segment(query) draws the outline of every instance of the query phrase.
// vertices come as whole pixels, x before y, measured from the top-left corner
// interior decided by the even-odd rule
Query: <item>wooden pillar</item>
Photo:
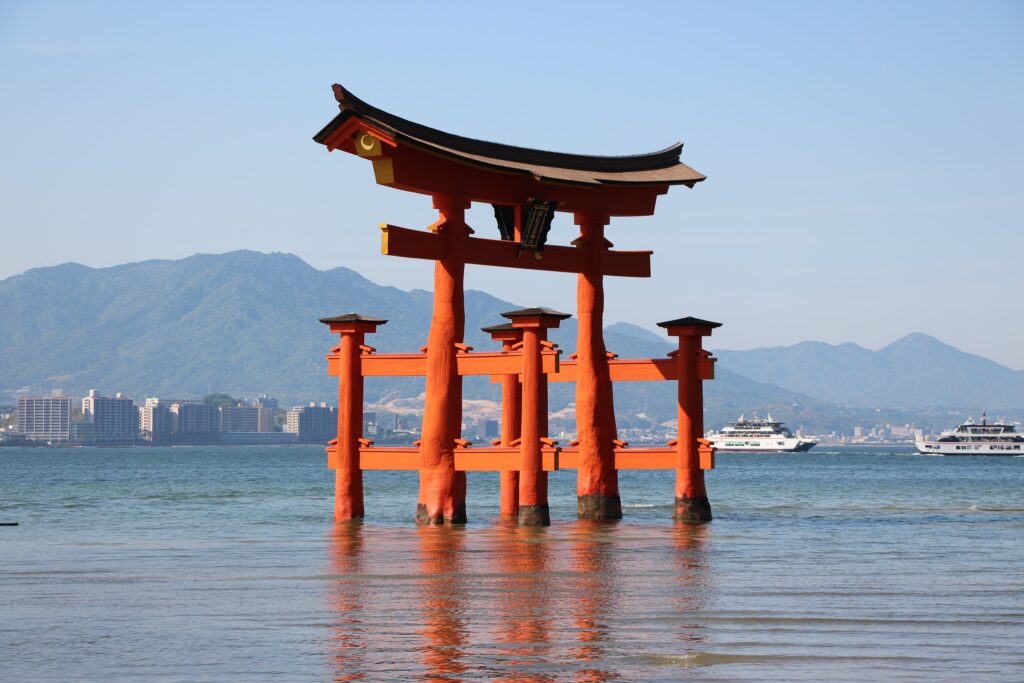
[[[520,526],[550,526],[550,516],[548,502],[548,475],[543,469],[542,452],[543,440],[547,438],[548,421],[547,410],[547,379],[543,371],[541,354],[545,343],[546,329],[555,327],[570,315],[542,308],[531,308],[501,314],[511,320],[514,328],[523,332],[522,351],[523,356],[521,421],[520,436],[519,506],[518,521]]]
[[[721,324],[690,317],[657,324],[667,329],[668,335],[679,337],[679,347],[676,356],[678,367],[678,437],[676,441],[676,477],[674,519],[689,522],[711,522],[712,516],[699,455],[700,440],[703,436],[703,401],[702,380],[698,371],[698,362],[701,357],[701,339]]]
[[[502,380],[502,413],[500,445],[504,447],[511,447],[513,443],[520,435],[522,388],[518,375],[505,375]],[[506,517],[517,517],[519,510],[518,488],[519,484],[519,472],[503,470],[499,472],[500,484],[500,515]],[[483,332],[488,332],[495,341],[501,341],[504,353],[512,351],[514,345],[522,340],[522,333],[509,323],[483,328]]]
[[[604,236],[604,228],[610,219],[605,214],[589,213],[575,213],[575,220],[581,231],[580,237],[572,243],[586,253],[585,266],[578,276],[577,297],[578,336],[577,347],[576,414],[579,454],[577,477],[578,515],[580,519],[601,520],[616,520],[622,517],[617,472],[614,466],[614,442],[617,438],[612,387],[608,365],[607,351],[603,339],[603,313],[604,303],[603,280],[604,262],[609,245]]]
[[[337,522],[364,518],[364,507],[362,473],[360,468],[359,441],[362,435],[363,383],[361,358],[364,335],[375,331],[377,326],[388,322],[352,313],[331,318],[322,318],[321,322],[330,326],[330,331],[341,335],[338,350],[338,418],[334,517]]]
[[[458,197],[434,196],[434,206],[439,212],[439,220],[430,228],[446,239],[445,258],[435,261],[433,314],[427,345],[426,393],[420,452],[420,481],[416,520],[422,524],[466,523],[466,474],[454,470],[454,441],[461,436],[462,400],[462,383],[457,371],[455,344],[463,342],[465,320],[463,287],[468,227],[464,220],[464,212],[470,202]]]

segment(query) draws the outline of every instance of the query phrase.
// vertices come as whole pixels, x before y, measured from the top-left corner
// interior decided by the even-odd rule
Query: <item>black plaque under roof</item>
[[[665,328],[688,326],[701,326],[715,328],[722,327],[721,323],[714,322],[705,320],[690,316],[673,320],[657,323],[658,326]]]

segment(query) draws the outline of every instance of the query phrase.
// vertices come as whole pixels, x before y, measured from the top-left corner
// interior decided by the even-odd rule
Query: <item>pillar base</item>
[[[678,496],[675,500],[673,519],[686,522],[708,522],[712,520],[712,516],[711,507],[707,496],[700,496],[691,498],[680,498]]]
[[[597,493],[578,496],[578,519],[601,521],[610,521],[622,519],[622,513],[620,496]]]
[[[549,506],[546,504],[538,505],[520,505],[518,519],[519,526],[550,526],[550,521]]]
[[[467,524],[467,517],[465,504],[460,505],[454,512],[451,518],[446,518],[441,515],[428,515],[426,507],[423,503],[417,504],[416,517],[416,522],[421,525]]]

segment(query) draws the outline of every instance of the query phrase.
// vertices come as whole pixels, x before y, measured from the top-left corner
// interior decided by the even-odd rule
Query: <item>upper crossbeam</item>
[[[585,272],[590,267],[585,250],[575,247],[548,245],[540,252],[521,250],[516,242],[473,237],[466,237],[465,264],[573,273]],[[431,260],[441,260],[447,257],[447,239],[441,234],[382,224],[382,254]],[[609,250],[603,256],[603,275],[634,277],[650,277],[651,272],[650,263],[651,251],[621,251]]]

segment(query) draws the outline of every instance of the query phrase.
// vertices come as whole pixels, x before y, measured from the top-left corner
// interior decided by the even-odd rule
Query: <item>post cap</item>
[[[658,327],[667,328],[697,326],[704,327],[717,328],[722,326],[722,324],[697,318],[690,316],[681,318],[657,323]]]
[[[526,317],[555,318],[559,320],[564,320],[572,317],[571,314],[565,313],[542,307],[532,307],[501,313],[502,316],[511,319]]]
[[[387,320],[366,316],[356,313],[349,313],[332,317],[319,318],[319,321],[324,324],[353,323],[368,323],[377,325],[386,324]]]

